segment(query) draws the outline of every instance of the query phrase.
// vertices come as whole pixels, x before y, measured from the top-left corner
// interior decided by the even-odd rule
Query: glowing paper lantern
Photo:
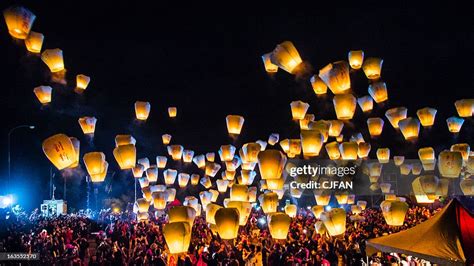
[[[431,147],[424,147],[426,148],[421,148],[418,150],[418,154],[419,158],[423,165],[423,167],[426,171],[433,170],[434,170],[436,160],[435,157],[435,152],[433,148]]]
[[[385,101],[388,100],[388,94],[387,90],[386,83],[381,81],[377,81],[369,85],[368,92],[372,98],[373,98],[376,103],[380,103]]]
[[[166,208],[166,205],[168,196],[166,191],[158,191],[152,193],[153,205],[154,208],[158,210],[162,210]]]
[[[357,132],[353,134],[350,139],[351,142],[356,142],[358,144],[364,142],[365,142],[365,141],[362,134],[359,132]]]
[[[169,154],[170,154],[173,160],[181,160],[182,154],[184,149],[182,145],[171,145],[167,146],[168,155]]]
[[[277,142],[278,144],[279,138],[279,134],[277,133],[274,133],[270,134],[270,135],[268,139],[268,144],[272,145],[272,146],[276,144]]]
[[[264,151],[266,148],[267,144],[268,143],[262,140],[259,140],[255,141],[255,142],[260,145],[261,149],[259,150]]]
[[[469,144],[465,143],[459,143],[451,146],[450,151],[456,151],[461,153],[462,157],[464,162],[468,162],[469,157],[470,153],[470,148]]]
[[[355,110],[357,102],[355,97],[351,94],[337,94],[339,95],[335,95],[333,99],[333,103],[337,118],[340,120],[348,120],[352,119],[355,112]]]
[[[44,51],[41,55],[41,58],[44,63],[48,66],[51,72],[58,72],[64,70],[63,51],[57,48],[55,49],[48,49]]]
[[[350,79],[349,70],[349,64],[344,61],[340,61],[331,63],[326,66],[319,71],[319,76],[330,89],[334,94],[342,94],[347,93],[351,86]]]
[[[438,169],[441,175],[441,176],[449,178],[458,178],[461,173],[462,168],[463,164],[463,160],[461,152],[446,151],[442,151],[438,156]]]
[[[255,201],[256,203],[257,197],[257,187],[249,187],[248,198],[248,202],[254,203]]]
[[[320,216],[321,222],[322,220],[324,224],[330,236],[335,236],[341,235],[345,232],[346,228],[346,213],[344,209],[340,208],[332,208],[331,210],[327,212],[323,212]]]
[[[285,178],[283,177],[282,177],[278,179],[266,179],[265,182],[266,180],[267,189],[272,190],[282,190],[285,182]]]
[[[205,175],[207,176],[214,177],[220,169],[221,167],[221,165],[216,163],[207,163],[205,169]]]
[[[172,136],[168,134],[163,134],[162,137],[162,142],[164,145],[168,145],[170,143]]]
[[[417,203],[421,204],[426,203],[433,203],[434,201],[434,199],[427,196],[423,190],[420,180],[420,177],[417,178],[416,177],[412,183],[412,186]]]
[[[107,173],[108,164],[105,160],[105,154],[101,152],[89,152],[84,155],[83,159],[88,173],[90,177],[92,182],[103,182]]]
[[[140,222],[146,222],[149,218],[149,214],[146,212],[141,212],[137,213],[137,221]]]
[[[331,121],[319,120],[317,121],[313,121],[308,124],[308,129],[311,130],[316,130],[320,132],[323,137],[323,142],[326,142],[329,136],[329,132],[331,125]]]
[[[437,176],[431,175],[426,175],[418,177],[421,184],[422,188],[424,192],[427,196],[434,196],[437,191],[439,184],[439,180]]]
[[[386,194],[390,193],[391,184],[389,183],[381,183],[380,186],[382,193]]]
[[[167,161],[167,157],[163,156],[156,156],[156,160],[157,166],[158,168],[163,169],[166,167]]]
[[[387,110],[385,114],[386,117],[394,128],[396,129],[399,128],[399,121],[406,118],[407,116],[407,108],[403,107],[398,107],[396,108],[392,108]]]
[[[239,225],[244,226],[247,224],[247,221],[251,212],[252,208],[252,206],[250,202],[236,201],[229,201],[227,204],[227,208],[235,208],[238,210],[239,214]]]
[[[148,211],[150,204],[145,198],[138,198],[135,204],[137,204],[138,208],[138,212],[141,213],[148,212]]]
[[[170,223],[179,222],[187,222],[190,226],[192,228],[194,220],[196,215],[196,211],[193,207],[187,206],[174,206],[170,208],[168,212],[169,220]]]
[[[328,155],[331,160],[336,160],[340,158],[339,143],[335,142],[330,142],[332,143],[327,143],[325,146],[326,151]]]
[[[364,56],[364,52],[361,50],[357,50],[353,51],[350,51],[348,54],[348,60],[351,67],[351,68],[355,69],[359,69],[362,67]]]
[[[191,177],[191,185],[198,185],[200,180],[200,176],[197,174],[192,174]]]
[[[167,169],[163,172],[164,180],[166,185],[172,185],[174,184],[178,173],[177,170],[173,169]]]
[[[229,161],[233,160],[236,149],[233,145],[221,145],[219,150],[218,153],[220,157],[221,161]]]
[[[136,118],[143,121],[147,120],[148,117],[150,112],[151,106],[149,102],[140,101],[136,101],[135,104],[135,108]]]
[[[284,167],[286,163],[287,159],[285,155],[279,151],[275,150],[267,150],[261,151],[258,155],[258,162],[260,174],[262,179],[279,179],[283,172]]]
[[[314,114],[309,114],[307,113],[304,118],[304,119],[299,120],[300,129],[307,130],[305,129],[309,129],[309,123],[313,121],[314,121],[315,117]]]
[[[52,94],[52,88],[49,86],[37,86],[39,87],[35,87],[33,91],[40,103],[44,105],[47,104],[48,104],[51,102]]]
[[[436,109],[427,107],[425,108],[424,108],[417,110],[417,115],[420,122],[423,127],[429,127],[433,125],[434,123],[437,111]]]
[[[233,201],[248,201],[248,189],[247,185],[237,184],[233,184],[230,191],[230,200]]]
[[[17,7],[12,7],[8,8],[3,11],[4,18],[10,35],[15,38],[20,39],[25,39],[29,34],[36,17],[31,11],[23,7],[15,6]]]
[[[468,178],[470,179],[464,179],[460,181],[460,186],[461,190],[465,196],[474,196],[474,179]]]
[[[367,123],[369,131],[371,137],[376,137],[381,135],[383,129],[384,123],[383,119],[377,117],[375,118],[369,118],[367,121]]]
[[[232,171],[226,170],[222,172],[222,178],[226,180],[234,180],[235,175],[235,171]]]
[[[95,117],[81,117],[83,118],[79,118],[78,122],[84,134],[94,134],[97,120]]]
[[[238,135],[240,134],[245,120],[243,116],[235,115],[230,115],[226,116],[226,121],[227,129],[229,134]]]
[[[183,253],[187,252],[190,244],[191,238],[191,232],[192,228],[188,223],[184,222],[175,222],[164,225],[163,230],[163,235],[165,239],[166,243],[171,254],[176,254]]]
[[[206,160],[209,162],[214,162],[215,158],[215,153],[213,152],[208,152],[210,153],[206,153]]]
[[[158,179],[158,168],[155,166],[153,166],[146,169],[146,173],[147,179],[151,182],[156,182]]]
[[[200,184],[206,188],[206,189],[210,189],[208,188],[212,187],[212,183],[210,178],[206,176],[202,177],[200,180]]]
[[[213,193],[212,193],[208,191],[201,191],[199,194],[199,195],[201,202],[201,203],[205,210],[207,204],[211,203],[212,199]]]
[[[227,190],[229,182],[228,180],[219,179],[217,180],[216,181],[217,187],[219,192],[221,193],[225,193]]]
[[[215,224],[215,214],[218,210],[222,208],[223,207],[216,204],[211,203],[207,205],[206,206],[206,222],[210,224]]]
[[[380,78],[383,61],[382,59],[378,58],[374,58],[370,57],[372,58],[367,58],[364,62],[362,66],[364,72],[368,79],[376,79]]]
[[[253,182],[256,175],[256,172],[251,170],[241,170],[241,174],[239,182],[241,184],[251,185]]]
[[[113,151],[114,156],[117,162],[122,170],[127,169],[132,169],[136,164],[136,149],[134,145],[132,144],[126,144],[128,145],[124,145],[116,147]]]
[[[388,163],[390,159],[390,149],[388,148],[379,148],[376,153],[378,160],[381,163]]]
[[[213,189],[209,189],[209,191],[207,192],[211,193],[211,202],[216,202],[219,196],[219,192],[218,191]]]
[[[324,140],[323,135],[317,130],[302,130],[300,135],[301,139],[301,144],[303,152],[304,155],[310,157],[318,156],[322,147]]]
[[[177,116],[177,107],[168,107],[168,114],[170,118],[173,118]]]
[[[394,163],[397,167],[398,166],[402,165],[405,159],[405,157],[403,156],[395,156],[393,157]]]
[[[474,99],[462,99],[455,102],[455,106],[458,113],[459,117],[471,117],[473,113],[474,109]]]
[[[366,208],[367,204],[367,203],[368,202],[364,201],[359,200],[358,202],[357,200],[357,206],[359,206],[363,212]]]
[[[453,133],[457,133],[460,132],[462,126],[464,122],[464,119],[457,117],[452,116],[454,117],[450,117],[446,120],[448,127],[449,131]]]
[[[309,104],[301,101],[292,101],[290,104],[292,115],[293,120],[299,120],[304,119],[304,118],[309,107]]]
[[[289,146],[288,158],[289,157],[293,157],[296,155],[302,154],[301,153],[301,148],[302,150],[301,144],[301,140],[299,139],[290,139]]]
[[[234,239],[237,237],[239,226],[239,211],[235,208],[222,208],[217,210],[215,214],[215,220],[217,228],[217,232],[218,232],[221,239]]]
[[[369,143],[364,142],[360,142],[358,145],[358,149],[357,154],[359,158],[367,158],[369,155],[371,148],[371,144]]]
[[[401,165],[400,166],[400,171],[401,175],[409,175],[412,169],[412,165],[410,164],[405,163]]]
[[[356,160],[358,155],[358,146],[357,142],[344,142],[340,144],[339,148],[341,156],[343,160]]]
[[[40,53],[44,39],[44,35],[40,33],[31,31],[30,32],[25,40],[25,45],[28,51],[34,53]]]
[[[327,190],[315,190],[313,191],[315,199],[317,205],[324,206],[328,205],[331,199],[331,193]]]
[[[320,216],[323,211],[324,213],[324,206],[318,205],[316,205],[311,208],[313,214],[315,218],[320,219]]]
[[[273,213],[277,211],[278,203],[278,194],[274,192],[270,192],[262,195],[259,198],[262,209],[265,214]]]
[[[400,120],[398,123],[398,125],[405,139],[406,140],[410,140],[417,139],[418,137],[419,132],[420,128],[420,123],[418,119],[409,117],[408,118]]]
[[[75,148],[70,138],[64,134],[58,134],[50,137],[43,141],[42,147],[44,152],[47,157],[55,166],[59,170],[61,170],[70,167],[76,163],[76,158],[77,156]]]
[[[142,177],[138,179],[139,181],[140,187],[143,188],[147,187],[149,186],[149,182],[147,178],[146,177]]]
[[[315,229],[316,233],[321,234],[319,235],[323,235],[326,234],[327,230],[325,227],[324,223],[321,221],[317,221],[315,224]]]
[[[316,95],[320,95],[328,93],[327,92],[327,86],[322,79],[317,76],[318,75],[313,75],[310,80],[311,85]]]
[[[408,210],[408,205],[406,202],[396,201],[383,201],[380,206],[384,217],[388,225],[393,226],[402,226],[404,222],[406,213]]]
[[[330,122],[330,126],[328,131],[328,135],[332,137],[336,137],[340,135],[342,131],[344,126],[344,122],[339,120],[331,120]]]
[[[342,205],[347,204],[348,197],[348,193],[346,192],[338,192],[334,194],[335,198],[339,205]]]
[[[144,166],[140,164],[137,164],[133,169],[132,167],[132,172],[134,177],[136,178],[140,178],[142,177],[145,170]]]
[[[192,162],[193,157],[194,155],[194,151],[190,150],[184,150],[183,153],[182,158],[183,156],[183,162],[188,163]]]
[[[361,207],[360,207],[357,205],[353,205],[352,204],[351,209],[352,214],[360,214],[362,211]]]
[[[272,63],[270,59],[271,53],[267,53],[267,54],[262,55],[262,60],[264,64],[265,69],[267,73],[274,73],[278,71],[278,66]]]
[[[85,90],[90,82],[90,77],[82,74],[78,74],[76,77],[76,88],[80,90]]]
[[[195,165],[199,168],[204,168],[206,164],[205,161],[205,156],[201,154],[202,155],[199,155],[195,156],[192,160]]]
[[[258,162],[258,155],[261,149],[260,144],[256,143],[247,143],[243,145],[241,150],[242,152],[241,157],[242,161],[247,162],[251,162],[255,163]]]
[[[292,74],[296,72],[297,67],[303,62],[298,52],[293,43],[289,41],[285,41],[285,42],[278,44],[271,54],[270,57],[271,62],[284,70]]]
[[[186,173],[179,173],[178,178],[178,183],[180,188],[182,188],[186,187],[189,181],[190,177],[190,175]]]
[[[275,239],[279,239],[283,240],[287,238],[288,233],[291,222],[291,217],[288,215],[284,213],[273,213],[268,216],[268,225],[271,236]]]
[[[419,175],[421,172],[423,168],[421,164],[419,163],[413,163],[412,166],[412,171],[413,175]]]
[[[135,145],[136,143],[136,141],[134,137],[130,135],[117,135],[115,139],[115,141],[116,147],[117,147],[130,144]]]
[[[370,112],[373,108],[373,99],[369,96],[364,96],[357,99],[357,102],[359,106],[363,112]]]

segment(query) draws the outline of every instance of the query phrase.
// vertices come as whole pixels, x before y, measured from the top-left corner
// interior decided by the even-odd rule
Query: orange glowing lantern
[[[284,70],[292,74],[296,72],[297,67],[303,62],[298,52],[293,43],[289,41],[285,41],[285,42],[278,44],[271,54],[270,57],[271,62]]]
[[[352,119],[354,115],[357,102],[356,98],[351,94],[339,94],[334,96],[333,101],[334,108],[336,112],[337,118],[340,120],[348,120]]]

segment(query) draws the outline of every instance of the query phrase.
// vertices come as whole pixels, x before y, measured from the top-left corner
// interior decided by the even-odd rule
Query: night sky
[[[370,116],[382,116],[387,108],[401,106],[408,107],[408,116],[416,116],[416,109],[429,106],[439,109],[434,129],[421,131],[418,143],[408,144],[386,121],[383,136],[372,144],[372,154],[379,147],[390,147],[394,154],[400,153],[415,159],[419,147],[433,146],[438,152],[459,141],[474,145],[472,117],[466,121],[460,134],[455,138],[448,131],[445,119],[457,114],[454,103],[458,99],[474,97],[473,60],[474,33],[472,29],[472,6],[423,4],[383,7],[366,4],[353,4],[349,6],[295,6],[289,2],[283,5],[274,3],[264,7],[250,6],[217,6],[210,8],[183,5],[178,7],[152,6],[136,2],[101,5],[83,2],[46,3],[42,1],[1,1],[1,10],[13,4],[23,5],[37,15],[33,30],[45,34],[44,48],[59,48],[63,50],[68,84],[64,86],[53,84],[53,104],[42,108],[32,91],[35,86],[50,85],[50,72],[37,55],[28,55],[22,42],[15,41],[9,36],[4,22],[0,23],[1,88],[3,92],[0,105],[3,120],[0,135],[0,179],[5,182],[7,175],[7,131],[20,124],[35,124],[36,130],[20,129],[12,135],[12,191],[26,208],[38,207],[41,200],[49,197],[48,184],[51,165],[42,152],[41,144],[44,139],[56,133],[63,133],[81,139],[81,156],[88,151],[104,151],[110,165],[109,171],[117,173],[112,180],[114,197],[129,189],[131,176],[120,172],[112,154],[115,134],[132,134],[137,140],[137,158],[148,156],[153,163],[156,155],[166,155],[166,149],[161,143],[161,134],[168,133],[173,135],[172,143],[179,144],[199,154],[218,150],[220,145],[232,143],[238,145],[259,139],[266,140],[270,133],[280,133],[280,139],[299,137],[297,125],[291,121],[290,102],[297,99],[311,104],[308,112],[316,114],[316,119],[336,119],[329,92],[325,99],[315,97],[308,80],[300,80],[281,70],[271,77],[265,72],[260,56],[286,40],[293,41],[303,60],[312,65],[315,74],[328,63],[347,59],[347,51],[363,49],[366,57],[380,57],[384,59],[382,78],[387,84],[390,100],[383,106],[377,106]],[[79,172],[67,177],[70,184],[69,204],[76,208],[84,208],[84,176]],[[241,136],[235,142],[228,137],[224,119],[230,113],[246,117]],[[94,139],[91,143],[83,135],[77,121],[80,116],[95,116],[98,120]],[[150,101],[151,113],[146,123],[136,123],[133,103],[138,100]],[[352,76],[353,92],[356,96],[367,95],[368,82],[360,70]],[[73,93],[76,73],[91,76],[91,81],[84,95]],[[353,125],[368,137],[365,123],[366,117],[358,107]],[[178,106],[178,117],[173,120],[167,117],[167,106]],[[62,198],[61,174],[57,173],[57,197]],[[99,187],[99,193],[105,193],[105,188]]]

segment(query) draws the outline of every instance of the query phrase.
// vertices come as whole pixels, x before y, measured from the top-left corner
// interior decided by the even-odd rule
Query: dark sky
[[[138,157],[164,155],[166,150],[161,143],[161,134],[173,134],[173,142],[200,153],[217,150],[220,145],[233,142],[226,134],[225,119],[226,114],[240,114],[246,118],[243,131],[235,145],[266,138],[273,132],[280,132],[281,138],[298,137],[298,130],[291,120],[289,103],[294,100],[302,100],[311,104],[309,112],[316,114],[317,119],[335,119],[330,99],[317,99],[307,81],[295,81],[294,77],[281,70],[271,78],[264,71],[260,56],[272,50],[276,44],[289,39],[294,43],[304,60],[309,62],[316,72],[328,63],[346,59],[348,50],[363,49],[366,55],[384,58],[382,77],[389,89],[389,103],[375,110],[372,116],[381,116],[388,107],[406,106],[413,117],[417,109],[428,106],[438,108],[437,122],[431,131],[423,131],[419,143],[408,144],[386,123],[383,137],[373,144],[373,151],[380,145],[415,158],[418,147],[433,146],[439,151],[461,141],[473,144],[473,121],[466,121],[462,133],[455,140],[447,131],[445,119],[456,114],[454,100],[474,97],[473,58],[474,35],[473,31],[472,6],[446,3],[442,5],[418,3],[414,6],[402,3],[388,7],[360,3],[343,6],[278,4],[274,3],[264,7],[223,5],[214,7],[194,6],[183,3],[180,7],[154,6],[136,2],[104,4],[67,1],[60,3],[37,1],[1,1],[1,10],[13,4],[22,4],[38,15],[32,30],[45,34],[43,48],[61,48],[64,52],[68,86],[54,85],[53,105],[42,109],[32,92],[34,87],[49,84],[49,72],[39,57],[27,55],[23,44],[13,41],[7,33],[5,24],[0,22],[0,69],[3,95],[0,99],[3,120],[0,135],[0,178],[5,181],[7,174],[7,133],[10,128],[22,124],[33,124],[38,128],[33,131],[22,129],[15,132],[12,141],[12,190],[28,208],[38,205],[40,200],[48,197],[48,183],[50,164],[41,151],[41,141],[51,135],[62,132],[79,138],[82,142],[81,153],[92,151],[105,151],[111,172],[118,169],[112,154],[115,134],[132,133],[137,139]],[[77,122],[78,116],[96,116],[98,120],[94,142],[87,143]],[[133,104],[137,99],[152,102],[151,114],[146,124],[135,123]],[[92,76],[85,95],[74,94],[75,75],[81,73]],[[354,95],[367,95],[367,82],[360,71],[353,79]],[[178,118],[171,122],[165,110],[172,105],[178,106]],[[364,125],[366,117],[358,110],[353,126]],[[81,187],[81,177],[71,176],[72,189]],[[73,204],[80,208],[84,198],[78,191]],[[126,179],[123,175],[118,174],[113,178]]]

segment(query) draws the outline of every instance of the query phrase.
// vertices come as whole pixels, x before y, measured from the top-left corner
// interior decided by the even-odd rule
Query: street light
[[[32,130],[35,129],[35,126],[31,125],[19,125],[9,130],[8,135],[8,175],[7,186],[7,190],[11,189],[10,188],[11,172],[11,134],[16,130],[22,128],[28,128]]]

